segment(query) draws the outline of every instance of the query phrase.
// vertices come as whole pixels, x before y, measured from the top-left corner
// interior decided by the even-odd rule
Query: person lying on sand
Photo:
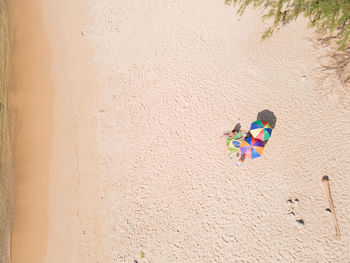
[[[229,155],[232,153],[237,152],[235,153],[240,154],[240,150],[239,148],[241,143],[244,138],[243,136],[244,132],[242,131],[238,131],[232,130],[231,132],[227,132],[223,135],[220,137],[226,136],[226,145],[227,149],[230,153]],[[232,160],[231,156],[230,157]]]
[[[243,163],[245,160],[245,156],[240,153],[239,145],[237,145],[233,142],[237,142],[237,144],[241,144],[239,143],[246,138],[251,137],[251,133],[249,131],[245,133],[243,130],[239,130],[233,129],[232,131],[226,132],[220,137],[226,136],[226,144],[230,153],[229,154],[231,160],[232,158],[232,153],[235,152],[238,154],[236,155],[241,157],[239,159],[236,163],[236,166],[241,167]]]
[[[225,136],[229,139],[233,139],[237,140],[244,139],[244,136],[245,134],[243,130],[231,130],[233,131],[225,132],[224,133],[221,137]]]
[[[236,131],[237,130],[232,130],[232,131],[224,133],[225,134],[221,137],[226,136],[226,146],[230,153],[229,154],[230,159],[232,159],[232,154],[235,153],[240,157],[236,164],[236,166],[241,167],[245,159],[245,156],[241,154],[239,147],[241,142],[247,135],[250,136],[242,130]]]

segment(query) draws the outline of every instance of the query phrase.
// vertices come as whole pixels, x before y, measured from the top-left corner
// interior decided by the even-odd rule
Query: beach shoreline
[[[14,171],[15,175],[14,184],[14,215],[11,238],[11,262],[43,262],[46,250],[48,225],[48,194],[51,148],[53,99],[54,93],[50,70],[51,64],[51,51],[42,18],[40,1],[33,0],[29,1],[17,0],[8,2],[11,51],[10,59],[9,100],[10,109],[14,112]]]
[[[81,240],[95,234],[94,208],[86,204],[96,202],[95,176],[97,167],[94,161],[96,153],[95,146],[95,106],[97,87],[90,65],[92,54],[84,36],[85,27],[89,18],[88,11],[84,1],[62,1],[16,0],[9,3],[10,17],[10,29],[13,34],[11,58],[11,78],[10,83],[13,88],[10,95],[12,109],[16,118],[15,165],[15,206],[14,221],[12,229],[11,263],[52,262],[72,262],[84,249],[81,244]]]

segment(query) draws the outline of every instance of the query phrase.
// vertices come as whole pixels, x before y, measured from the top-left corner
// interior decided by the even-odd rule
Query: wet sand
[[[13,263],[29,262],[74,262],[79,252],[82,231],[86,232],[93,225],[94,219],[86,217],[95,206],[90,207],[91,199],[95,199],[95,177],[94,149],[95,141],[94,114],[91,110],[95,102],[96,87],[89,67],[91,61],[88,46],[85,42],[82,33],[89,18],[81,1],[55,1],[19,0],[12,1],[9,7],[10,11],[11,30],[13,37],[11,82],[13,89],[11,96],[11,104],[16,117],[16,138],[15,161],[16,170],[15,197],[15,216],[12,233],[11,258]],[[94,232],[90,231],[87,237]],[[81,217],[82,212],[86,218]]]
[[[15,175],[15,213],[12,231],[11,252],[11,262],[43,262],[46,250],[48,230],[48,198],[50,163],[51,158],[52,116],[54,91],[51,76],[51,51],[42,17],[40,1],[32,0],[9,1],[9,21],[11,44],[10,95],[10,109],[14,112],[15,122],[15,146],[14,153]]]

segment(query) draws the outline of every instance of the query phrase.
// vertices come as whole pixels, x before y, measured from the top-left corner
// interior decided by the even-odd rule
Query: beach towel
[[[243,142],[244,137],[243,136],[243,132],[241,129],[233,138],[227,137],[226,138],[226,144],[228,148],[229,152],[233,153],[234,152],[239,152],[240,154],[240,148],[239,150],[242,140]]]

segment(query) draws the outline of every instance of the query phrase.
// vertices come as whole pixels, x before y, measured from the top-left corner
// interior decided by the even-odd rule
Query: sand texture
[[[139,1],[100,0],[76,1],[42,0],[43,18],[52,55],[51,71],[54,93],[49,181],[46,248],[41,248],[42,261],[13,261],[27,263],[36,262],[59,263],[63,262],[120,263],[137,261],[141,263],[224,262],[342,262],[348,262],[350,257],[350,178],[348,174],[350,167],[350,94],[336,82],[319,84],[322,76],[318,69],[320,52],[310,40],[314,35],[303,19],[285,27],[263,43],[259,38],[265,27],[261,22],[257,11],[249,10],[239,21],[233,8],[224,5],[224,1],[165,0]],[[222,132],[231,129],[239,121],[245,130],[263,109],[273,112],[277,119],[271,138],[266,146],[263,157],[253,161],[247,160],[241,169],[228,157]],[[327,212],[328,202],[321,179],[325,175],[329,176],[342,239],[337,241],[331,214]],[[26,253],[18,249],[12,253]]]

